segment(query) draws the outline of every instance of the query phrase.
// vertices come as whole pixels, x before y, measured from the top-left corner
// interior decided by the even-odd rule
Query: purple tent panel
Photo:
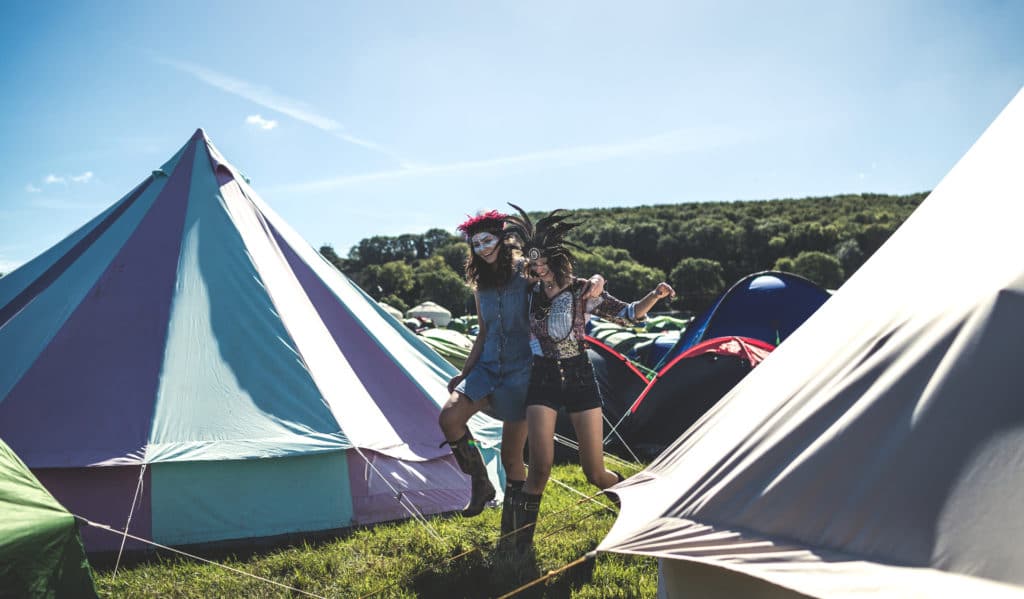
[[[123,531],[127,521],[138,486],[141,466],[121,466],[117,467],[73,468],[51,468],[33,469],[33,473],[54,496],[64,506],[73,514]],[[150,473],[148,468],[143,476],[142,487],[131,518],[129,533],[147,539],[152,538],[149,491],[152,487]],[[118,551],[123,536],[91,526],[81,525],[81,534],[86,550],[91,553],[97,552]],[[125,549],[148,549],[145,544],[127,538]]]

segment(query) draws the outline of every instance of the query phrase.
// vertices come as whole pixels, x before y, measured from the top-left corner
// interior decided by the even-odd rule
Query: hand
[[[655,296],[658,300],[668,297],[674,297],[675,293],[674,289],[666,282],[660,282],[657,286],[653,292]]]
[[[584,291],[584,295],[585,299],[595,299],[601,296],[604,291],[605,283],[604,277],[598,274],[594,274],[588,281],[587,286]]]
[[[454,393],[455,389],[459,384],[466,376],[460,373],[449,380],[447,387],[449,393]]]

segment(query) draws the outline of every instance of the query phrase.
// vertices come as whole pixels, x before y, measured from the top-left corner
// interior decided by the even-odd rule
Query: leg
[[[531,494],[542,494],[548,480],[553,462],[553,442],[557,413],[554,409],[541,405],[530,405],[527,409],[527,413],[529,452],[529,467],[526,485],[524,491]]]
[[[501,456],[507,479],[515,481],[524,481],[526,477],[523,452],[527,439],[527,422],[526,419],[514,422],[508,421],[503,423],[502,432],[502,449]]]
[[[514,505],[512,529],[516,531],[514,537],[514,544],[519,551],[526,551],[532,544],[542,494],[550,473],[553,461],[553,437],[557,412],[552,408],[541,405],[528,405],[527,410],[528,442],[530,447],[529,466],[526,483],[516,499]]]
[[[481,513],[486,504],[495,497],[496,492],[487,475],[486,467],[476,442],[466,425],[470,417],[480,409],[486,400],[474,402],[464,395],[456,392],[452,394],[439,416],[439,423],[460,469],[471,477],[471,497],[468,504],[462,511],[463,517],[472,517]]]
[[[438,423],[447,441],[453,442],[464,436],[468,431],[466,424],[472,416],[486,406],[489,398],[485,398],[477,402],[472,401],[469,397],[457,392],[453,392],[441,411],[438,419]]]
[[[603,449],[603,433],[601,408],[593,408],[580,412],[570,413],[570,418],[575,429],[579,446],[580,462],[588,481],[603,490],[619,482],[619,476],[605,469]]]

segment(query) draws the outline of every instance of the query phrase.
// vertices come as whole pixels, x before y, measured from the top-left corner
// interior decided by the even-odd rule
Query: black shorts
[[[534,356],[525,405],[540,405],[549,407],[557,411],[563,407],[571,414],[602,407],[602,400],[589,357],[584,353],[577,356],[560,360],[538,356]]]

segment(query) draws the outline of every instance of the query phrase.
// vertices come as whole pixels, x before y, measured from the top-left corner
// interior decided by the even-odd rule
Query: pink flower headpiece
[[[456,228],[461,231],[467,240],[475,234],[482,231],[501,232],[507,215],[495,210],[492,210],[470,217]]]

